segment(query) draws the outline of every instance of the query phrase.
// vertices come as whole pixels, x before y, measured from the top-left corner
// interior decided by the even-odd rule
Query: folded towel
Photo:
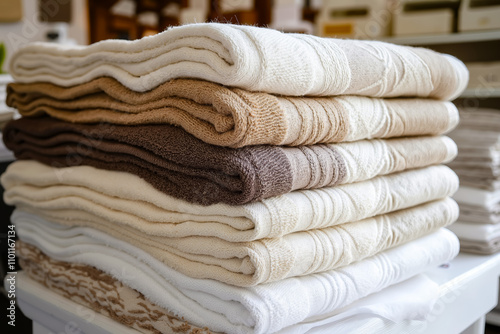
[[[491,240],[500,238],[500,225],[496,224],[473,224],[466,222],[458,221],[452,225],[448,228],[457,235],[461,239],[489,242]]]
[[[314,316],[328,313],[345,306],[360,298],[406,279],[451,259],[458,254],[458,241],[451,231],[443,230],[335,271],[289,279],[248,288],[235,287],[212,280],[193,279],[171,269],[144,252],[131,245],[89,228],[79,227],[70,228],[43,221],[38,217],[17,211],[11,216],[20,239],[37,247],[43,252],[56,260],[91,265],[107,273],[140,292],[152,302],[174,313],[188,322],[201,327],[207,326],[210,330],[231,333],[271,333]]]
[[[44,254],[36,247],[18,240],[16,250],[21,266],[29,277],[68,299],[136,329],[144,333],[189,333],[194,334],[211,333],[207,328],[202,329],[176,317],[173,313],[152,303],[140,293],[100,270],[87,265],[54,260]],[[317,317],[313,320],[307,319],[301,323],[284,328],[282,333],[303,333],[318,326],[324,327],[326,322],[329,326],[337,326],[352,322],[352,318],[369,317],[375,317],[392,321],[402,321],[410,319],[424,319],[430,312],[439,294],[437,283],[428,278],[423,273],[412,278],[384,289],[367,297],[361,299],[345,308]]]
[[[215,237],[199,237],[195,236],[180,238],[152,237],[133,230],[112,224],[88,213],[68,210],[55,213],[27,205],[18,205],[21,209],[39,215],[45,219],[71,226],[87,226],[97,229],[144,250],[170,267],[191,277],[212,279],[238,286],[251,286],[262,283],[276,281],[286,278],[326,271],[344,266],[376,254],[384,250],[415,239],[454,222],[458,216],[458,207],[454,201],[448,198],[395,212],[341,225],[289,234],[281,238],[263,239],[250,242],[228,242]]]
[[[34,161],[17,161],[9,166],[1,178],[6,203],[42,209],[62,220],[69,220],[88,216],[88,220],[106,221],[105,225],[114,225],[118,229],[126,229],[131,233],[139,233],[153,237],[181,238],[191,236],[211,236],[234,242],[239,242],[278,237],[295,232],[326,227],[346,223],[405,208],[451,195],[458,189],[458,178],[447,166],[434,166],[375,178],[367,181],[322,189],[298,191],[240,206],[221,205],[203,206],[189,203],[164,194],[137,176],[128,173],[108,171],[86,166],[59,168],[50,167]]]
[[[500,224],[481,224],[458,221],[449,227],[450,230],[455,233],[460,240],[461,250],[465,252],[481,254],[492,254],[500,251]]]
[[[16,244],[16,253],[23,271],[28,273],[29,277],[68,299],[91,309],[141,332],[155,334],[159,333],[170,334],[180,333],[193,334],[208,334],[212,332],[206,328],[199,328],[177,317],[167,310],[152,303],[140,293],[100,270],[87,265],[54,260],[41,252],[38,248],[18,240]]]
[[[460,214],[458,220],[470,223],[487,224],[500,224],[500,203],[495,207],[493,211],[489,211],[483,207],[478,205],[469,204],[461,202],[459,205],[460,207]]]
[[[482,208],[488,212],[492,212],[492,213],[500,211],[500,191],[490,191],[469,187],[461,186],[453,196],[456,201],[460,204],[462,203],[476,206]]]
[[[449,162],[456,154],[456,145],[448,137],[426,137],[364,141],[342,144],[318,145],[297,148],[273,146],[252,146],[241,149],[224,148],[204,143],[179,128],[167,125],[119,126],[73,124],[46,117],[38,119],[23,118],[9,123],[3,133],[6,146],[13,151],[18,159],[32,159],[54,166],[89,165],[97,168],[130,172],[141,177],[166,194],[191,202],[207,205],[221,202],[236,205],[284,194],[294,190],[326,187],[366,180],[377,176],[407,169]]]
[[[474,240],[460,239],[460,248],[461,252],[471,253],[476,254],[487,255],[496,253],[500,251],[500,237],[492,239],[488,241],[480,241]]]
[[[358,140],[362,139],[441,134],[452,130],[458,124],[458,111],[452,103],[427,99],[382,99],[354,96],[313,98],[276,96],[264,93],[249,92],[204,81],[184,79],[169,81],[151,91],[140,93],[132,91],[110,78],[101,77],[90,82],[68,88],[61,87],[46,83],[21,84],[17,83],[9,85],[8,104],[18,109],[23,116],[36,116],[46,114],[66,121],[80,123],[147,124],[173,124],[181,127],[196,137],[208,143],[221,146],[238,147],[261,144],[284,145],[295,146]]]
[[[304,321],[298,324],[287,327],[277,333],[282,334],[345,333],[370,333],[369,329],[365,331],[361,330],[363,324],[367,323],[382,322],[389,326],[407,321],[412,318],[411,324],[416,326],[420,325],[429,317],[433,317],[432,311],[439,296],[439,285],[424,273],[415,276],[402,282],[386,288],[378,292],[363,298],[342,309]]]
[[[344,94],[384,97],[411,96],[431,97],[445,100],[455,98],[467,87],[468,71],[463,63],[451,56],[443,55],[427,49],[395,45],[376,41],[364,41],[323,38],[302,34],[285,34],[275,30],[250,26],[210,23],[204,23],[171,28],[154,36],[135,41],[108,40],[88,46],[71,46],[48,43],[33,43],[22,48],[12,56],[10,72],[17,82],[45,81],[64,86],[80,84],[102,76],[113,77],[130,89],[142,92],[148,91],[169,80],[181,77],[202,79],[249,90],[296,96],[310,95],[325,96]]]

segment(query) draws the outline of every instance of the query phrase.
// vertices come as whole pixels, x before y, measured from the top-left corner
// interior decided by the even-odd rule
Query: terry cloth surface
[[[450,100],[460,95],[468,84],[468,70],[462,62],[452,56],[440,54],[428,49],[395,45],[382,42],[321,38],[304,34],[285,34],[275,30],[250,26],[210,23],[203,23],[170,28],[162,33],[135,41],[107,40],[88,46],[66,46],[48,43],[33,43],[22,48],[13,55],[9,71],[17,82],[49,82],[64,86],[72,86],[105,76],[113,77],[125,86],[139,92],[148,91],[169,80],[181,77],[202,79],[249,90],[296,96],[310,95],[327,96],[344,94],[383,97],[416,96]]]
[[[388,328],[395,323],[410,323],[416,326],[423,325],[428,317],[432,317],[432,311],[439,297],[440,286],[424,273],[415,276],[400,283],[391,286],[357,301],[344,308],[314,318],[285,328],[276,334],[357,333],[364,333],[359,329],[366,323],[381,322],[387,324]],[[415,320],[407,320],[411,318]]]
[[[49,289],[77,303],[136,329],[144,333],[186,333],[197,334],[210,333],[208,329],[198,328],[175,316],[169,311],[152,303],[140,293],[125,285],[120,281],[98,269],[87,265],[54,260],[44,254],[35,246],[19,241],[16,245],[16,249],[23,271],[27,273],[30,278],[42,284]],[[334,327],[343,326],[352,322],[352,318],[373,317],[390,321],[403,321],[411,318],[422,319],[431,312],[432,307],[439,295],[438,284],[421,274],[412,278],[384,289],[367,297],[361,299],[345,308],[317,317],[313,320],[304,322],[284,328],[282,333],[304,333],[319,326],[323,328],[327,324]]]
[[[54,260],[41,252],[38,248],[18,240],[16,244],[16,251],[20,265],[24,271],[28,273],[29,277],[42,284],[49,289],[79,304],[87,307],[108,317],[135,329],[142,333],[163,334],[185,333],[190,334],[207,334],[212,332],[207,329],[194,326],[174,315],[170,312],[152,303],[140,293],[124,284],[120,281],[98,269],[84,264],[72,263]]]
[[[354,222],[326,228],[293,233],[280,238],[266,239],[242,243],[230,242],[214,237],[190,237],[180,238],[152,237],[126,227],[117,226],[87,213],[66,210],[63,217],[47,210],[39,209],[26,205],[18,205],[21,209],[41,216],[49,220],[70,226],[88,226],[105,232],[146,251],[167,265],[191,277],[212,279],[238,286],[251,286],[262,283],[277,281],[285,278],[306,275],[342,267],[437,230],[454,222],[458,216],[458,207],[453,200],[447,198],[406,209]]]
[[[458,178],[447,166],[434,166],[375,178],[367,181],[322,189],[298,191],[248,204],[237,206],[222,204],[203,206],[189,203],[164,194],[134,174],[101,170],[86,166],[59,168],[50,167],[34,161],[14,161],[0,179],[5,189],[4,196],[7,203],[43,209],[66,220],[75,215],[91,214],[93,220],[105,220],[107,225],[116,225],[118,229],[125,229],[153,237],[179,238],[193,236],[211,236],[233,242],[241,242],[269,238],[277,238],[294,232],[327,227],[354,221],[420,204],[429,201],[452,195],[458,189]],[[68,210],[73,212],[69,217]]]
[[[374,177],[408,169],[448,162],[456,155],[456,145],[448,137],[425,137],[383,140],[373,140],[341,144],[317,145],[296,148],[272,146],[253,146],[240,149],[223,148],[204,143],[179,128],[167,125],[122,126],[72,124],[50,118],[31,119],[23,118],[9,123],[3,132],[5,145],[13,151],[18,159],[32,159],[54,166],[90,165],[97,168],[129,172],[141,177],[162,192],[187,201],[207,205],[221,202],[236,205],[284,194],[294,190],[328,187],[370,179]]]
[[[442,134],[454,128],[458,122],[458,111],[452,103],[427,99],[382,99],[354,96],[312,98],[276,96],[264,93],[250,92],[205,81],[182,79],[167,82],[151,91],[139,93],[130,90],[110,78],[101,77],[82,85],[66,88],[46,83],[21,84],[17,83],[9,85],[8,104],[18,109],[23,116],[37,116],[45,114],[70,122],[79,123],[107,123],[131,125],[144,124],[173,124],[181,127],[196,137],[208,143],[220,146],[237,147],[261,144],[284,145],[295,146],[360,140],[360,139]]]
[[[406,279],[451,259],[457,255],[459,246],[456,236],[444,229],[338,270],[283,280],[248,288],[235,287],[212,280],[193,279],[166,266],[147,253],[127,243],[90,228],[78,227],[71,228],[43,221],[39,217],[16,211],[12,217],[20,239],[37,247],[43,252],[55,260],[91,265],[111,275],[140,292],[152,302],[169,310],[194,325],[228,333],[271,333],[314,316],[328,313],[345,306],[360,298]]]

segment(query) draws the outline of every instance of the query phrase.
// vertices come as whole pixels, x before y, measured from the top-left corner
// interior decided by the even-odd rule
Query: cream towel
[[[21,84],[17,83],[9,85],[8,104],[18,109],[23,116],[38,116],[45,113],[63,120],[77,123],[148,124],[173,124],[181,127],[194,136],[208,143],[221,146],[240,147],[259,144],[286,145],[295,146],[358,140],[369,138],[383,138],[422,135],[433,135],[446,133],[458,124],[458,111],[452,103],[427,99],[382,99],[354,96],[325,97],[317,98],[277,96],[231,88],[205,81],[181,79],[167,82],[151,91],[139,93],[130,90],[112,79],[100,77],[90,82],[68,88],[61,87],[46,83]]]
[[[362,297],[380,290],[454,258],[458,252],[458,240],[451,232],[444,230],[408,243],[338,270],[279,281],[248,288],[235,287],[212,280],[201,280],[188,277],[164,265],[148,254],[126,243],[92,229],[80,227],[69,228],[44,221],[34,216],[16,210],[12,218],[20,239],[36,246],[46,254],[57,260],[91,265],[107,273],[140,292],[152,302],[174,313],[195,325],[226,333],[270,333],[312,317],[330,312],[345,306]]]
[[[429,97],[446,100],[456,98],[467,86],[468,72],[464,64],[452,56],[442,55],[427,49],[394,45],[382,42],[349,40],[321,38],[302,34],[285,34],[271,29],[228,24],[206,23],[174,27],[154,36],[135,41],[108,40],[88,46],[70,46],[47,43],[34,43],[26,46],[13,55],[10,68],[10,72],[17,82],[30,82],[45,81],[64,86],[80,84],[102,76],[113,77],[130,89],[141,92],[148,91],[169,80],[180,77],[197,78],[249,90],[296,96],[310,95],[323,96],[351,94],[380,97],[414,96]]]
[[[29,212],[39,215],[45,219],[70,226],[87,226],[97,229],[142,249],[172,268],[194,278],[208,278],[238,286],[251,286],[262,283],[277,281],[285,278],[306,275],[338,268],[376,254],[384,250],[415,239],[454,222],[458,216],[458,207],[453,200],[447,198],[441,200],[359,221],[326,228],[293,233],[280,238],[266,239],[243,243],[228,242],[215,237],[188,237],[180,238],[152,237],[126,227],[117,226],[88,213],[71,211],[52,212],[23,205],[17,207]]]
[[[148,236],[179,238],[190,236],[211,236],[234,242],[249,241],[266,238],[275,238],[298,231],[322,228],[358,220],[393,211],[452,195],[458,189],[458,178],[447,166],[433,166],[375,178],[367,181],[322,189],[298,191],[240,206],[220,204],[204,206],[189,203],[164,194],[139,177],[128,173],[107,171],[85,166],[58,168],[50,167],[34,161],[25,160],[12,163],[0,179],[5,189],[4,198],[7,204],[27,206],[45,211],[64,220],[76,219],[85,212],[93,216],[90,220],[100,219],[119,228],[125,228],[132,233],[141,233]]]

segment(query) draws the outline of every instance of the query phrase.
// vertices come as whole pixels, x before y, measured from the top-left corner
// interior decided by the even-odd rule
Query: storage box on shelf
[[[460,8],[458,30],[461,31],[470,31],[485,30],[500,29],[500,2],[492,0],[461,0],[462,2]]]
[[[316,33],[321,36],[330,37],[345,37],[363,39],[375,39],[390,35],[391,23],[391,9],[390,5],[392,2],[388,0],[358,0],[354,1],[346,0],[324,0],[323,6],[318,15],[316,25]]]
[[[446,34],[451,33],[455,30],[456,24],[457,12],[460,2],[456,0],[430,1],[426,0],[399,0],[398,5],[396,6],[393,18],[393,35],[398,36],[422,34]]]

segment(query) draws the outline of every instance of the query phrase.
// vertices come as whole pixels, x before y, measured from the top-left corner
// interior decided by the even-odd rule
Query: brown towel
[[[52,291],[117,321],[142,333],[163,334],[169,333],[208,334],[212,332],[206,328],[199,328],[176,316],[167,310],[152,303],[139,292],[125,285],[115,278],[93,267],[83,264],[63,262],[52,259],[40,251],[37,247],[21,241],[16,242],[16,251],[22,269],[34,280],[42,284]]]
[[[295,146],[361,140],[361,139],[444,134],[458,124],[458,112],[452,103],[428,99],[382,99],[354,96],[328,97],[286,97],[231,88],[205,81],[185,79],[172,80],[150,91],[140,93],[130,90],[111,78],[101,77],[80,85],[67,88],[48,83],[35,83],[29,84],[13,83],[8,86],[7,104],[18,109],[23,116],[35,116],[47,114],[66,121],[78,123],[92,123],[107,122],[117,124],[173,124],[181,127],[196,137],[208,143],[221,146],[238,147],[261,144],[284,145]]]
[[[287,193],[293,190],[319,188],[371,179],[376,176],[450,161],[456,155],[456,147],[450,139],[445,137],[426,137],[384,140],[376,140],[295,148],[272,146],[253,146],[237,149],[220,147],[204,143],[179,128],[168,125],[149,125],[125,126],[105,124],[93,125],[68,123],[48,117],[40,118],[23,118],[10,122],[4,130],[4,141],[19,159],[33,159],[55,167],[87,165],[102,169],[124,171],[140,176],[162,192],[187,201],[207,205],[217,203],[242,204]]]

